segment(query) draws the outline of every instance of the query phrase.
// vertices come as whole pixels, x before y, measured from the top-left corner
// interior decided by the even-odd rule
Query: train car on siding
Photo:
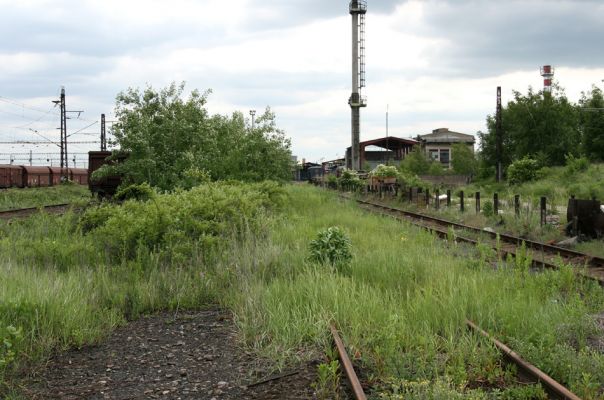
[[[23,175],[24,185],[28,187],[43,187],[50,186],[52,182],[52,172],[50,167],[31,166],[23,166]]]
[[[21,188],[24,187],[23,174],[23,166],[7,165],[0,165],[0,188],[6,188],[17,187]]]

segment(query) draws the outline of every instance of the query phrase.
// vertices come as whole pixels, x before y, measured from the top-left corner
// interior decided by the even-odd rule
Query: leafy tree
[[[503,149],[503,165],[507,166],[514,160],[519,160],[526,156],[533,156],[542,165],[564,165],[566,154],[578,155],[580,140],[579,119],[575,105],[571,104],[560,87],[555,84],[552,93],[534,92],[530,86],[526,95],[514,91],[514,100],[510,101],[506,107],[502,107]],[[487,116],[487,132],[479,132],[481,151],[481,156],[487,164],[496,165],[496,125],[494,116]]]
[[[427,174],[430,169],[430,162],[422,151],[419,146],[415,146],[411,152],[405,157],[401,164],[401,169],[411,173],[417,175]]]
[[[465,175],[473,175],[477,172],[478,166],[478,162],[473,151],[468,145],[458,143],[452,145],[452,157],[451,162],[454,173]]]
[[[582,97],[579,101],[580,119],[582,135],[583,139],[582,148],[583,153],[592,161],[604,161],[604,98],[602,89],[594,85],[589,93],[582,93]]]
[[[117,95],[115,111],[118,121],[114,126],[115,144],[130,154],[127,160],[113,168],[108,167],[100,173],[120,172],[126,183],[146,183],[167,191],[176,187],[188,188],[208,180],[234,179],[248,181],[258,181],[268,179],[285,180],[290,178],[291,170],[290,140],[275,125],[275,116],[269,108],[258,118],[254,130],[247,126],[242,112],[236,112],[229,116],[218,115],[210,116],[205,107],[210,90],[202,93],[196,90],[184,97],[184,84],[172,84],[158,91],[149,86],[143,90],[131,88]]]

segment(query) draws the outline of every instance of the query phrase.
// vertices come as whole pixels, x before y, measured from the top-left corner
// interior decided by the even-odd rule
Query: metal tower
[[[554,73],[554,68],[550,65],[544,65],[544,66],[540,68],[540,73],[541,75],[544,79],[544,92],[551,93],[551,89]]]
[[[366,100],[361,94],[361,90],[365,85],[365,16],[367,9],[367,5],[366,0],[351,0],[349,4],[349,11],[352,17],[352,93],[348,102],[351,108],[351,112],[352,116],[351,121],[352,142],[351,149],[351,168],[357,170],[361,170],[360,159],[360,107],[366,107]]]

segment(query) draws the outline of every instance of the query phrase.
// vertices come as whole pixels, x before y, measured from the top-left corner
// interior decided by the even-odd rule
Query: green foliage
[[[309,260],[320,264],[328,264],[336,268],[337,270],[342,271],[348,268],[352,259],[352,245],[350,239],[342,229],[336,226],[332,226],[318,233],[316,239],[312,240],[309,246],[310,255]]]
[[[196,249],[208,253],[222,245],[226,239],[239,238],[248,233],[262,234],[263,218],[268,211],[277,207],[283,192],[276,183],[264,183],[252,185],[221,183],[210,183],[186,191],[157,195],[151,201],[143,202],[128,200],[121,206],[109,206],[105,205],[87,210],[80,219],[80,227],[102,245],[106,253],[115,260],[136,258],[141,250],[147,252],[154,251],[163,252],[165,256],[179,260]]]
[[[589,160],[584,157],[576,157],[571,154],[567,154],[565,158],[566,160],[566,165],[565,172],[567,176],[572,176],[578,173],[587,171],[589,167]]]
[[[445,171],[443,167],[440,163],[434,161],[430,163],[430,166],[427,173],[429,175],[433,175],[437,176],[444,175]]]
[[[503,148],[503,166],[511,165],[512,161],[528,156],[532,156],[540,161],[541,166],[546,165],[564,165],[564,154],[570,153],[578,154],[581,136],[580,134],[579,119],[576,106],[570,103],[560,87],[554,86],[552,93],[534,92],[530,87],[526,95],[514,91],[514,99],[502,108]],[[496,165],[496,122],[494,116],[487,116],[487,122],[488,132],[479,132],[481,147],[481,155],[488,165]]]
[[[23,339],[22,330],[10,325],[3,327],[0,319],[0,377],[2,377],[3,373],[7,366],[11,364],[15,360],[16,354],[16,348]]]
[[[389,166],[381,164],[380,163],[371,173],[372,175],[377,177],[384,178],[395,177],[398,175],[398,171],[396,167],[394,166]]]
[[[358,173],[354,170],[344,169],[340,177],[339,181],[340,187],[344,190],[355,191],[361,187],[362,187],[363,183],[358,176]]]
[[[333,360],[327,363],[322,363],[317,366],[317,381],[313,385],[316,391],[317,400],[335,400],[340,399],[340,384],[339,369],[340,365],[338,360]]]
[[[130,200],[147,201],[155,197],[156,194],[152,187],[146,182],[139,184],[134,184],[123,186],[119,188],[114,196],[115,200],[121,201]]]
[[[90,199],[90,193],[86,185],[59,185],[50,187],[30,188],[13,188],[0,191],[0,211],[21,208],[36,207],[53,204],[74,203],[84,203]]]
[[[508,167],[507,171],[507,175],[509,183],[513,185],[516,185],[534,180],[536,177],[536,173],[538,169],[537,161],[528,157],[525,157],[521,159],[514,162]]]
[[[452,157],[451,162],[453,170],[456,174],[467,175],[473,175],[477,173],[478,169],[478,162],[475,155],[470,146],[463,144],[458,143],[452,145],[451,149]]]
[[[604,161],[604,112],[601,111],[604,107],[604,95],[602,89],[594,85],[589,93],[583,93],[579,101],[580,119],[580,125],[583,137],[582,146],[583,153],[592,161]],[[598,109],[600,111],[593,111]]]
[[[424,186],[425,182],[420,179],[417,175],[410,172],[406,170],[402,169],[399,173],[397,177],[398,182],[402,185],[408,188],[411,187],[417,187]]]
[[[494,206],[492,201],[485,201],[482,208],[483,215],[486,217],[490,217],[494,215]]]
[[[152,186],[167,190],[178,187],[188,188],[207,181],[210,176],[212,180],[233,179],[248,181],[277,180],[288,180],[291,176],[291,161],[290,142],[276,126],[274,113],[268,108],[257,118],[253,129],[247,126],[243,114],[235,111],[230,117],[218,115],[210,116],[206,108],[209,91],[202,94],[195,90],[184,99],[184,84],[178,86],[174,83],[158,92],[150,86],[143,90],[131,88],[118,94],[115,112],[118,121],[114,126],[115,143],[124,151],[129,153],[129,157],[118,165],[104,167],[96,176],[118,173],[124,177],[126,183],[138,183],[147,182]]]
[[[415,146],[411,152],[407,155],[401,163],[401,169],[410,173],[417,175],[423,175],[428,173],[430,169],[431,163],[427,158],[419,146]]]

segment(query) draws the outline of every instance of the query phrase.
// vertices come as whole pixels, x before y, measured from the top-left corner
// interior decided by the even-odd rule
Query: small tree
[[[530,181],[535,179],[537,175],[538,165],[537,161],[531,158],[525,157],[521,159],[514,162],[508,167],[507,174],[508,179],[509,183],[514,185],[519,184]]]
[[[401,169],[405,170],[416,175],[420,175],[429,173],[430,167],[430,163],[425,155],[419,146],[415,146],[411,152],[404,159],[401,164]]]
[[[473,151],[472,151],[470,147],[464,144],[457,143],[452,146],[452,157],[451,162],[454,172],[458,174],[465,175],[473,175],[477,172],[478,168],[478,162]]]

